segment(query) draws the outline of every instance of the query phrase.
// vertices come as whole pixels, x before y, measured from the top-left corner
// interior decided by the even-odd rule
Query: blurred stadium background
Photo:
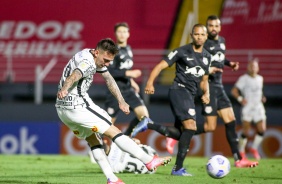
[[[228,95],[231,89],[239,75],[245,73],[247,60],[257,56],[260,60],[260,74],[264,76],[265,82],[265,95],[268,100],[266,105],[268,129],[260,151],[263,157],[282,158],[282,58],[282,42],[280,34],[282,30],[282,0],[175,0],[171,1],[155,0],[121,0],[115,1],[93,0],[48,0],[44,1],[32,0],[25,1],[19,0],[1,0],[0,5],[0,130],[0,154],[86,154],[88,148],[84,142],[76,139],[73,135],[58,119],[54,105],[57,89],[57,84],[64,66],[73,54],[83,48],[94,48],[99,40],[106,37],[114,38],[113,27],[115,23],[125,21],[130,25],[131,36],[129,42],[133,49],[135,68],[143,71],[143,76],[137,80],[142,89],[153,66],[160,61],[162,57],[172,49],[190,42],[189,35],[192,26],[196,23],[205,23],[206,17],[211,14],[219,15],[223,23],[221,35],[226,38],[227,58],[240,62],[240,71],[232,72],[229,68],[225,68],[223,80]],[[163,72],[156,83],[156,94],[151,96],[142,95],[147,104],[152,118],[155,122],[168,124],[173,123],[173,117],[168,104],[167,95],[168,88],[173,78],[174,71],[172,68]],[[231,156],[224,134],[224,127],[220,121],[216,133],[194,136],[190,155],[209,156],[215,153],[220,153]],[[150,145],[163,155],[168,154],[165,149],[165,138],[156,133],[150,131],[137,135],[144,143]],[[102,107],[107,88],[100,77],[96,74],[94,83],[89,92],[96,103]],[[122,128],[132,119],[132,115],[126,116],[120,114],[117,124]],[[230,97],[233,103],[237,119],[240,125],[240,106]],[[198,121],[203,121],[200,112],[200,102],[197,100]]]

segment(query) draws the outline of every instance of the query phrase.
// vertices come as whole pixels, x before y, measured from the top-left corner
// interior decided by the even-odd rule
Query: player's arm
[[[125,101],[116,83],[114,79],[108,71],[101,73],[103,78],[105,79],[107,87],[117,100],[119,104],[120,109],[126,114],[130,113],[129,112],[129,106]]]
[[[136,93],[139,93],[140,91],[139,85],[135,82],[133,78],[130,79],[130,80],[132,88],[133,88]]]
[[[246,104],[246,100],[242,97],[244,96],[241,96],[240,90],[235,86],[231,89],[231,94],[236,100],[237,98],[237,100],[240,104],[245,105]]]
[[[108,69],[111,75],[115,78],[125,77],[136,78],[140,77],[142,73],[141,70],[137,69],[132,70],[124,69],[119,69],[119,67],[114,64],[113,64],[109,66]]]
[[[148,94],[154,94],[155,90],[154,89],[154,82],[156,78],[160,73],[163,69],[167,68],[170,65],[164,60],[163,59],[160,63],[155,66],[151,72],[145,88],[145,93]]]
[[[233,71],[237,71],[239,68],[239,62],[231,61],[227,59],[225,59],[224,62],[225,65],[230,67],[230,69],[231,67]]]
[[[200,87],[203,92],[203,94],[201,98],[203,103],[206,104],[208,104],[210,102],[210,98],[209,85],[208,81],[209,75],[204,75],[200,83]]]
[[[76,69],[75,69],[69,77],[68,76],[64,82],[63,86],[60,91],[58,91],[57,96],[60,100],[61,99],[68,95],[68,90],[74,83],[82,78],[82,74],[80,70]]]

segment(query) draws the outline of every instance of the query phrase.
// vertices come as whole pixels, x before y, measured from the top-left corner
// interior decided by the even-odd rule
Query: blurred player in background
[[[139,94],[140,90],[138,84],[133,80],[141,76],[141,70],[137,69],[132,69],[134,63],[133,60],[133,56],[131,48],[127,43],[127,41],[130,35],[129,31],[129,27],[127,23],[123,22],[118,23],[114,26],[114,30],[116,38],[116,42],[119,49],[119,53],[115,57],[113,61],[109,64],[108,70],[115,80],[125,100],[129,105],[130,109],[134,111],[136,117],[131,121],[127,130],[123,133],[126,135],[130,135],[133,129],[137,124],[143,116],[149,117],[148,111],[144,103]],[[119,110],[119,105],[114,96],[109,92],[106,98],[105,109],[112,118],[112,124],[116,121]]]
[[[219,35],[221,28],[221,24],[219,19],[216,15],[212,15],[207,18],[206,25],[208,33],[208,38],[203,47],[211,54],[211,67],[216,67],[222,70],[214,73],[210,73],[209,77],[210,97],[210,102],[207,104],[203,104],[203,108],[202,112],[205,117],[206,122],[197,124],[197,128],[196,135],[207,132],[211,132],[215,130],[217,125],[217,115],[225,122],[225,127],[226,137],[230,146],[235,162],[235,167],[254,167],[259,163],[255,162],[252,162],[242,158],[239,152],[238,145],[238,139],[236,131],[236,119],[233,110],[232,105],[224,89],[222,82],[222,71],[225,65],[230,66],[235,72],[239,67],[239,63],[230,61],[225,58],[225,39]],[[176,142],[170,139],[169,139],[167,143],[168,152],[172,153],[173,149],[173,145]]]
[[[75,54],[69,61],[65,67],[59,83],[56,104],[56,108],[58,115],[62,122],[70,128],[78,138],[86,140],[96,161],[102,170],[107,179],[107,184],[123,184],[123,182],[114,174],[108,161],[102,145],[102,141],[99,135],[100,134],[107,136],[122,150],[129,153],[143,162],[146,166],[148,170],[155,170],[158,166],[167,164],[170,160],[170,158],[161,158],[149,155],[145,152],[131,139],[127,136],[123,135],[119,129],[112,124],[110,115],[92,101],[87,92],[93,81],[94,74],[97,72],[101,74],[105,81],[109,90],[110,90],[118,102],[120,109],[126,114],[130,114],[129,105],[125,102],[115,81],[107,69],[107,67],[114,58],[118,51],[118,49],[115,44],[111,39],[104,39],[98,42],[96,49],[85,49]]]
[[[170,105],[175,118],[175,122],[174,126],[165,126],[151,122],[153,121],[146,117],[133,129],[132,137],[136,136],[138,132],[144,131],[148,129],[154,130],[165,136],[173,138],[179,141],[178,151],[175,165],[171,173],[172,175],[181,176],[193,176],[187,172],[183,165],[184,160],[189,150],[190,142],[197,128],[196,125],[196,115],[194,99],[199,87],[203,92],[202,100],[206,105],[210,100],[208,80],[209,68],[211,59],[210,55],[203,47],[204,44],[207,38],[207,30],[205,26],[200,24],[193,25],[193,27],[191,35],[192,43],[185,45],[174,50],[158,64],[154,68],[151,73],[146,85],[145,92],[147,94],[154,94],[155,91],[154,86],[154,82],[156,78],[160,73],[164,69],[171,66],[175,63],[176,65],[176,76],[172,85],[169,90],[169,95]]]
[[[259,59],[255,58],[248,62],[247,73],[239,77],[237,81],[231,91],[232,94],[242,106],[241,117],[242,121],[243,131],[239,140],[239,149],[242,157],[246,157],[245,153],[247,141],[251,126],[252,122],[256,124],[256,128],[257,132],[254,139],[252,146],[249,150],[258,161],[261,157],[258,151],[258,146],[262,143],[264,133],[266,129],[266,120],[265,109],[263,103],[266,103],[266,98],[263,94],[263,77],[258,74],[259,68],[258,60]]]

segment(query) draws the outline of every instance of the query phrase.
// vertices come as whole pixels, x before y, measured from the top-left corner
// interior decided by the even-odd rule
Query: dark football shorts
[[[207,116],[217,116],[217,111],[225,108],[232,107],[232,105],[225,91],[224,90],[223,86],[214,86],[210,85],[210,90],[209,88],[210,94],[210,103],[208,104],[203,104],[202,107],[202,115]]]
[[[177,83],[174,83],[172,87],[170,87],[169,92],[169,96],[171,109],[175,117],[175,127],[183,126],[182,125],[182,121],[189,119],[197,120],[196,119],[196,113],[194,99],[194,95],[192,95],[190,91],[184,87],[180,85],[177,85]]]
[[[131,89],[123,90],[121,91],[122,95],[125,100],[126,103],[130,106],[130,110],[132,110],[139,106],[143,106],[144,105],[144,101],[141,98],[139,94],[135,92],[133,88],[129,88]],[[109,92],[107,95],[106,101],[105,104],[105,109],[107,112],[112,118],[117,116],[117,115],[120,110],[118,102],[114,96]]]

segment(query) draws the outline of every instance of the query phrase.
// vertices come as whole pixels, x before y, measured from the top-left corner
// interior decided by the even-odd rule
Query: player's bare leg
[[[217,124],[217,116],[206,116],[205,118],[206,122],[204,124],[204,128],[205,132],[211,132],[215,131]]]

